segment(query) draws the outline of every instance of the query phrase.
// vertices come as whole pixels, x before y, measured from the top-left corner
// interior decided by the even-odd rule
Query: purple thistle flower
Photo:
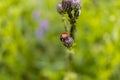
[[[40,23],[40,24],[37,30],[36,31],[36,37],[38,38],[42,38],[47,30],[49,26],[49,22],[46,20],[42,20]]]
[[[62,15],[65,14],[65,13],[62,7],[62,3],[58,3],[57,8],[58,13]]]
[[[81,7],[81,0],[72,0],[72,4],[71,2],[72,9],[73,9],[77,10],[75,9],[79,10]]]
[[[42,20],[40,24],[41,29],[44,30],[44,31],[48,29],[49,25],[48,21],[46,20]]]
[[[69,0],[62,0],[62,7],[65,12],[70,11],[71,11],[71,2],[73,1]]]
[[[72,37],[70,37],[66,38],[63,42],[63,44],[67,47],[71,47],[73,45],[74,41]]]
[[[44,36],[44,32],[40,29],[36,30],[36,37],[38,38],[42,38]]]

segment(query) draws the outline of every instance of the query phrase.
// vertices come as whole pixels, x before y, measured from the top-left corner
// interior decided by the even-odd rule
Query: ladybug
[[[68,32],[65,32],[60,35],[60,39],[61,41],[65,41],[65,38],[66,40],[69,36]]]

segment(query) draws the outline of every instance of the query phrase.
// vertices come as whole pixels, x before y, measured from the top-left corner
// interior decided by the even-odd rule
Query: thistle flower
[[[72,10],[71,6],[71,2],[73,1],[70,0],[62,0],[62,6],[64,11],[67,12]]]
[[[74,41],[72,37],[67,37],[69,38],[66,38],[63,44],[67,47],[71,47],[72,46]]]
[[[58,13],[64,15],[62,14],[66,14],[65,13],[62,7],[62,3],[58,3],[57,8]]]
[[[72,0],[71,6],[73,8],[71,9],[78,10],[81,8],[81,1],[79,0]]]

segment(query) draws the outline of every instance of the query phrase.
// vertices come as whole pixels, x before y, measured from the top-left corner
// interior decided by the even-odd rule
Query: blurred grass
[[[59,35],[64,31],[63,24],[61,20],[61,16],[56,12],[56,6],[59,1],[55,0],[0,0],[0,80],[65,80],[72,75],[77,76],[77,80],[120,80],[120,43],[120,25],[119,27],[120,19],[120,1],[118,0],[82,0],[82,12],[77,22],[76,45],[74,46],[75,52],[73,64],[73,69],[75,73],[70,73],[67,76],[66,69],[67,68],[66,61],[66,49],[61,43],[59,39]],[[45,21],[48,23],[41,23]],[[43,27],[40,25],[43,24]]]

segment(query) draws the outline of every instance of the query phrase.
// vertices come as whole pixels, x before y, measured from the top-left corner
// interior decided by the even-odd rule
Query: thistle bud
[[[72,0],[71,6],[73,8],[71,9],[78,10],[81,8],[81,1],[79,0]]]
[[[73,1],[70,0],[62,0],[62,6],[64,11],[67,12],[72,10],[71,6],[71,2]]]
[[[63,43],[65,45],[63,46],[70,47],[72,46],[74,41],[72,37],[68,37],[68,39],[67,37]]]
[[[58,3],[57,8],[58,13],[62,15],[65,14],[64,9],[63,11],[62,4],[60,3]]]
[[[75,10],[74,15],[75,18],[77,19],[81,13],[81,10]]]

